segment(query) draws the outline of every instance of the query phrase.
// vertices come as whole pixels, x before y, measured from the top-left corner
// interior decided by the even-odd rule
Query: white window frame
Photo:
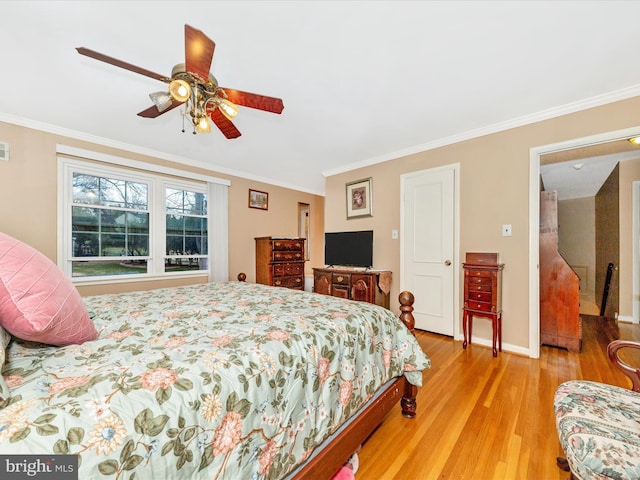
[[[172,272],[164,272],[166,236],[166,213],[165,188],[177,188],[207,194],[208,207],[207,212],[208,236],[211,236],[211,205],[207,182],[182,180],[160,174],[63,157],[59,157],[58,224],[59,232],[58,265],[76,285],[88,285],[131,282],[167,278],[180,278],[204,276],[209,274],[209,270],[195,270]],[[140,273],[121,275],[106,275],[86,277],[72,277],[71,231],[72,227],[73,181],[73,173],[81,173],[95,176],[127,180],[148,184],[149,236],[149,254],[146,258],[148,262],[147,273]],[[210,266],[212,260],[209,248],[206,258]]]

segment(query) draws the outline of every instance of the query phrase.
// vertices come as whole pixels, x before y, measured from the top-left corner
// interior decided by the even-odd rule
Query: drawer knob
[[[343,277],[342,276],[338,276],[337,279],[338,282],[342,282],[343,281]]]

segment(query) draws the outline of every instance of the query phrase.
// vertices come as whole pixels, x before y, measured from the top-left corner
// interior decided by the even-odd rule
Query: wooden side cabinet
[[[304,291],[304,238],[255,237],[256,247],[256,282],[265,285],[285,287]]]
[[[373,270],[362,271],[353,269],[321,268],[314,268],[314,292],[357,301],[363,301],[389,308],[389,295],[391,280],[391,271]]]
[[[473,316],[489,318],[492,322],[492,341],[493,357],[497,356],[497,352],[502,350],[502,272],[504,265],[498,263],[498,253],[467,253],[466,260],[463,264],[464,274],[464,292],[463,325],[464,336],[463,349],[471,343]]]

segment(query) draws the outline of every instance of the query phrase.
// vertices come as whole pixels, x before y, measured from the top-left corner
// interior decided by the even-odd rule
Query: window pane
[[[185,234],[190,235],[199,235],[206,234],[206,219],[198,217],[185,217]]]
[[[85,233],[79,232],[73,234],[72,245],[72,255],[76,257],[91,256],[99,256],[100,249],[99,244],[99,235],[96,233]]]
[[[182,190],[178,190],[167,188],[166,191],[166,211],[169,212],[184,213],[184,193]]]
[[[102,261],[76,261],[72,262],[72,277],[112,275],[117,275],[138,274],[147,272],[147,260],[137,260],[124,262],[116,261],[100,262]]]
[[[103,234],[100,236],[101,240],[101,247],[100,256],[126,256],[127,252],[125,242],[125,235],[115,234]]]
[[[127,237],[128,255],[133,256],[147,256],[149,251],[149,239],[148,235],[128,235]]]
[[[130,233],[144,234],[148,236],[149,232],[149,213],[143,213],[129,212],[126,214],[127,226],[127,231]]]
[[[202,254],[202,237],[185,236],[185,250],[187,255]]]
[[[99,201],[99,178],[91,175],[87,175],[78,173],[73,173],[73,203],[92,204],[97,204]]]
[[[166,255],[182,255],[184,250],[183,240],[183,236],[171,235],[167,235],[166,240]]]
[[[207,208],[206,203],[206,195],[207,194],[166,188],[166,211],[169,213],[189,213],[195,215],[206,215]]]
[[[99,215],[100,211],[99,209],[84,207],[78,207],[74,206],[72,209],[72,232],[81,231],[98,231]]]
[[[126,181],[106,178],[100,178],[100,204],[104,206],[122,208],[126,207],[126,195],[125,191],[126,185]]]
[[[206,195],[202,193],[191,192],[185,191],[184,202],[184,209],[185,213],[191,213],[195,215],[206,215]]]
[[[148,205],[148,187],[146,184],[130,182],[127,182],[127,196],[126,194],[127,206],[130,208],[137,209],[146,210]]]
[[[179,215],[166,215],[166,231],[167,235],[182,235],[184,231],[184,217]]]
[[[101,231],[105,233],[125,233],[126,216],[126,212],[106,209],[101,210]]]
[[[190,258],[169,258],[165,259],[165,271],[169,272],[173,271],[206,270],[208,269],[208,258],[196,258],[192,257]]]

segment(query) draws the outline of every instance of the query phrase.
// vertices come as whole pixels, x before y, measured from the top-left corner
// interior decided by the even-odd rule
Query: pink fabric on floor
[[[354,474],[352,469],[346,466],[342,466],[338,471],[332,478],[332,480],[354,480],[355,478]]]

